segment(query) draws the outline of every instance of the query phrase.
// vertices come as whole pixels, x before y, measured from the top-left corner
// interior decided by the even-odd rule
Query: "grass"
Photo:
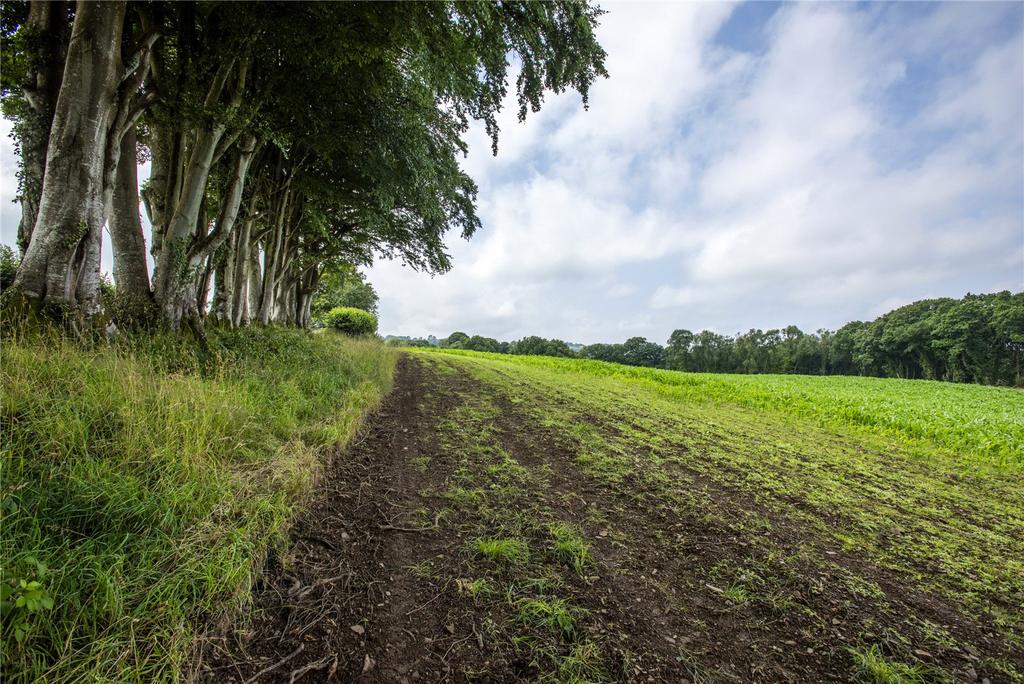
[[[929,381],[840,376],[758,375],[691,373],[625,366],[606,362],[535,356],[513,356],[456,350],[415,350],[419,353],[438,353],[485,358],[564,374],[571,373],[593,378],[615,378],[677,400],[707,403],[725,403],[756,409],[765,409],[808,417],[828,425],[857,426],[892,437],[909,440],[923,440],[958,452],[981,464],[1024,466],[1024,393],[1019,389]]]
[[[544,629],[570,637],[575,631],[575,622],[574,611],[564,599],[554,598],[531,598],[519,600],[517,604],[518,618],[523,625]]]
[[[528,544],[524,540],[503,538],[475,539],[473,545],[476,553],[482,557],[501,565],[511,567],[524,565],[529,562],[530,555]]]
[[[856,669],[856,675],[860,680],[874,684],[925,684],[944,681],[926,668],[919,664],[911,665],[886,659],[876,644],[869,647],[850,649]]]
[[[246,599],[253,573],[271,545],[280,541],[287,523],[315,480],[323,453],[348,441],[365,411],[382,397],[390,383],[395,356],[379,343],[280,330],[212,332],[210,353],[202,353],[178,337],[126,338],[111,347],[84,348],[52,334],[3,341],[0,553],[5,597],[0,671],[5,681],[152,681],[178,678],[202,625],[238,608]]]
[[[590,546],[582,537],[576,528],[564,523],[554,523],[548,527],[553,540],[553,553],[559,561],[572,569],[576,572],[581,574],[590,561]]]

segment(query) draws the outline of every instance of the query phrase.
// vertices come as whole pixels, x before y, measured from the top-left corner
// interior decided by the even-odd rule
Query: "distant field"
[[[1016,468],[1024,466],[1024,391],[1019,389],[918,380],[906,380],[845,376],[755,375],[691,373],[625,366],[606,362],[535,356],[513,356],[453,350],[436,350],[440,353],[474,356],[564,373],[628,380],[663,395],[685,402],[720,402],[761,409],[769,409],[812,418],[827,424],[858,426],[894,438],[945,447],[971,462]]]

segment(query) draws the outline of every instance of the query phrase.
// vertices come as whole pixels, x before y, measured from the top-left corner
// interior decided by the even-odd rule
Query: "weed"
[[[565,600],[554,598],[536,598],[532,599],[522,599],[517,602],[517,614],[519,622],[524,625],[542,628],[552,631],[561,633],[566,636],[571,636],[575,630],[575,620],[574,613],[578,611],[571,608]]]
[[[936,681],[935,672],[921,664],[909,665],[903,663],[892,661],[884,657],[876,643],[869,647],[852,648],[848,650],[853,657],[857,676],[862,680],[874,684],[925,684]]]
[[[558,560],[581,575],[590,561],[590,544],[584,540],[575,527],[565,523],[557,523],[549,525],[548,530],[553,539],[553,553]]]
[[[435,569],[433,564],[430,560],[426,560],[419,563],[405,567],[415,576],[424,579],[428,579],[433,577],[435,573]]]
[[[743,584],[738,583],[734,583],[724,590],[723,595],[733,603],[736,604],[741,604],[746,602],[751,598],[747,589]]]
[[[529,548],[526,542],[518,539],[504,538],[478,538],[473,543],[473,547],[478,555],[499,564],[507,566],[522,566],[529,562]]]

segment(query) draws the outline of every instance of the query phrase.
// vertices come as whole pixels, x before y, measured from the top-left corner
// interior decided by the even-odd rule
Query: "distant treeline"
[[[626,364],[696,372],[829,374],[928,379],[1001,385],[1024,385],[1024,293],[967,294],[960,300],[945,298],[923,300],[894,310],[870,322],[850,322],[836,331],[822,330],[809,334],[794,326],[727,336],[705,330],[695,333],[685,329],[674,330],[665,347],[637,336],[618,344],[591,344],[575,351],[564,341],[531,336],[510,343],[457,331],[445,339],[434,342],[396,338],[396,342],[409,346],[435,346],[500,353],[586,358]]]

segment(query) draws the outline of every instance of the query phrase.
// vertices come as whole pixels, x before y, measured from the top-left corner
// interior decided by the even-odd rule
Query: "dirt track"
[[[540,424],[501,392],[452,367],[405,356],[399,362],[393,393],[368,421],[360,439],[330,465],[311,505],[295,525],[287,558],[270,558],[249,624],[207,642],[199,677],[207,681],[336,681],[397,682],[562,680],[669,681],[848,681],[852,672],[848,648],[861,634],[903,635],[914,644],[922,642],[915,620],[936,624],[971,649],[931,647],[925,653],[935,665],[968,678],[1002,680],[983,667],[984,656],[1005,657],[1008,649],[982,626],[934,597],[916,593],[893,576],[822,545],[830,564],[808,567],[795,552],[812,543],[799,528],[764,511],[766,529],[745,531],[730,521],[730,511],[757,509],[757,503],[698,481],[700,506],[665,501],[642,469],[613,486],[584,475],[576,464],[577,445],[555,426]],[[591,543],[591,559],[583,572],[575,571],[550,555],[547,533],[552,522],[571,524]],[[472,540],[490,536],[517,537],[529,541],[530,562],[512,566],[475,555]],[[770,580],[778,600],[746,601],[727,596],[729,585],[714,578],[743,577],[740,569],[753,567]],[[570,607],[575,620],[569,630],[523,621],[523,609],[535,598]],[[870,579],[885,597],[846,592],[850,575]],[[766,548],[794,553],[777,557]],[[693,473],[676,473],[693,484]]]

